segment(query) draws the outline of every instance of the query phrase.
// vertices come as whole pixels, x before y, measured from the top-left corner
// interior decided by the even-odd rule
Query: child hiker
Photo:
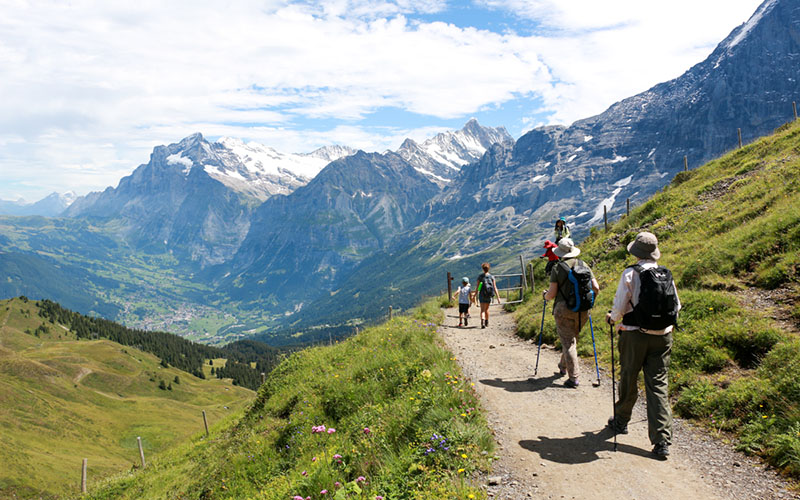
[[[458,326],[462,327],[462,316],[463,318],[463,325],[466,326],[468,325],[470,303],[474,299],[471,293],[471,289],[468,277],[463,277],[461,285],[453,296],[453,300],[458,296],[459,304],[459,322]]]

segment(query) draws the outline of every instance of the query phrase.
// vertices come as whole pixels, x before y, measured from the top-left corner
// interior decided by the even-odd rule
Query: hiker
[[[609,419],[608,426],[618,434],[625,434],[638,394],[637,382],[639,372],[643,370],[645,388],[649,437],[654,446],[653,452],[658,458],[667,459],[671,442],[672,415],[668,395],[668,373],[672,343],[672,331],[677,319],[680,303],[670,271],[657,263],[660,253],[656,236],[649,232],[640,232],[627,247],[628,252],[639,259],[636,265],[627,267],[623,272],[614,298],[613,307],[606,317],[608,324],[617,326],[621,370],[618,399],[615,403],[615,416]]]
[[[551,272],[553,267],[558,260],[558,256],[553,253],[553,249],[558,247],[558,245],[547,239],[544,243],[545,253],[541,255],[541,258],[548,257],[548,262],[545,268],[545,273],[548,277]]]
[[[588,319],[588,308],[593,305],[594,298],[599,291],[599,285],[590,268],[581,260],[577,258],[580,253],[580,248],[576,247],[571,238],[562,238],[553,252],[559,259],[558,264],[554,265],[550,275],[550,285],[543,295],[545,300],[550,301],[555,300],[553,311],[557,332],[562,344],[562,355],[558,365],[560,375],[568,375],[568,379],[563,383],[566,388],[577,388],[579,384],[579,366],[577,354],[577,340],[580,331]],[[575,286],[570,280],[570,271],[583,276],[583,289],[578,293],[576,299]],[[573,303],[584,296],[584,304]],[[590,292],[592,297],[586,301],[585,296]]]
[[[478,277],[476,281],[477,285],[477,294],[480,305],[481,328],[485,328],[488,326],[489,314],[489,307],[497,289],[495,279],[489,272],[490,268],[490,264],[485,262],[481,265],[483,272]]]
[[[566,223],[566,219],[562,216],[556,221],[555,226],[555,243],[558,244],[562,238],[570,238],[570,231]]]
[[[461,285],[453,296],[454,300],[457,295],[459,302],[459,322],[458,326],[462,327],[462,315],[463,317],[463,326],[468,326],[469,312],[470,303],[474,300],[471,290],[468,277],[463,277],[462,280]]]

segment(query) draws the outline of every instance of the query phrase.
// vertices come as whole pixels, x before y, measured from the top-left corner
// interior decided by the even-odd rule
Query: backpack
[[[494,297],[495,292],[493,284],[493,278],[491,274],[485,273],[481,281],[482,284],[480,292],[481,297],[488,298]]]
[[[644,269],[641,265],[637,264],[631,267],[640,275],[640,288],[638,302],[631,312],[622,317],[624,324],[651,330],[661,330],[677,324],[678,308],[678,301],[672,274],[667,268],[660,266]]]
[[[560,283],[558,289],[565,302],[568,309],[575,312],[590,310],[594,305],[595,295],[592,285],[592,274],[590,268],[582,261],[578,259],[572,267],[563,261],[558,264],[566,275],[566,279],[561,287]]]

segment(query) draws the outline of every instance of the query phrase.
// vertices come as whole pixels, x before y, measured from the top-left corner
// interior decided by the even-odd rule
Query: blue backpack
[[[595,294],[592,286],[592,273],[588,266],[582,261],[578,259],[571,268],[565,261],[560,261],[559,265],[567,277],[563,285],[559,284],[559,292],[564,300],[568,309],[575,312],[586,311],[590,310],[594,306]]]

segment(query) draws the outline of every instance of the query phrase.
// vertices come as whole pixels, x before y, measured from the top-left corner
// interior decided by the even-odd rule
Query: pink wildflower
[[[317,461],[317,457],[313,457],[312,460],[312,462],[316,462]]]
[[[336,481],[334,485],[336,488],[340,488],[341,487],[341,483],[337,481]]]
[[[366,480],[364,476],[359,476],[356,480],[357,483],[364,482]]]
[[[321,496],[322,495],[326,495],[328,492],[328,490],[326,489],[324,489],[320,491]]]
[[[334,428],[329,428],[328,430],[327,428],[327,433],[330,434],[332,434],[336,432],[336,429]]]
[[[305,471],[302,471],[301,475],[303,476],[307,476],[307,471],[303,470]]]
[[[297,495],[295,495],[292,500],[303,500],[305,499],[301,496]]]
[[[375,498],[375,500],[383,500],[384,498],[383,496],[377,495]]]
[[[364,433],[368,435],[372,432],[371,431],[368,427],[365,427],[363,430]]]
[[[318,426],[312,426],[312,433],[322,433],[326,431],[326,429],[325,425],[320,425]]]

